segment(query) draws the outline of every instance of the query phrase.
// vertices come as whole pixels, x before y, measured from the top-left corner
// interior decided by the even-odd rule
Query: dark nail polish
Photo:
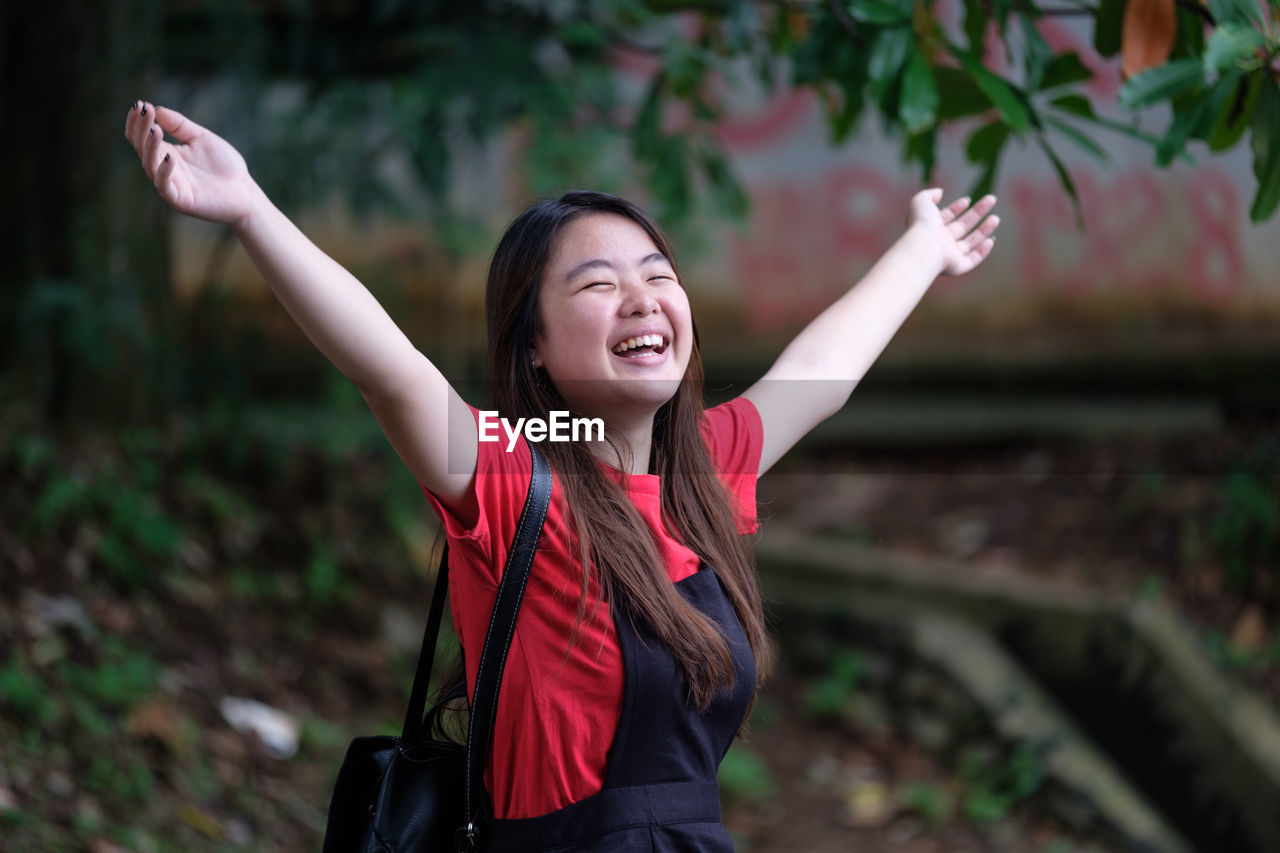
[[[170,156],[171,155],[167,154],[164,157],[162,162],[166,162],[169,160]]]
[[[147,114],[147,109],[145,105],[144,105],[141,112],[141,115],[144,116]]]
[[[154,127],[153,127],[149,129],[149,136],[153,136],[154,134]]]

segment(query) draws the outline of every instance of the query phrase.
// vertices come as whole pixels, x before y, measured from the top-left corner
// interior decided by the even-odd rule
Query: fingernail
[[[163,159],[162,162],[167,162],[169,159],[170,155],[166,154]]]
[[[144,105],[141,111],[141,115],[144,116],[147,114],[147,109],[145,105]]]
[[[153,136],[154,134],[154,127],[153,127],[149,129],[149,136]]]

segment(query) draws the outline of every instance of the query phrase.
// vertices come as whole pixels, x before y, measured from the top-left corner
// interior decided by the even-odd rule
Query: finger
[[[132,128],[138,117],[142,102],[136,99],[131,105],[126,115],[124,134],[126,139],[132,144]]]
[[[148,131],[141,154],[145,172],[154,179],[155,174],[163,156],[167,153],[168,146],[163,140],[163,131],[153,124]]]
[[[991,237],[1000,223],[998,216],[990,216],[964,238],[965,251],[971,252]]]
[[[154,124],[154,110],[150,104],[144,100],[141,104],[134,123],[131,141],[140,158],[143,154],[148,131]]]
[[[977,225],[991,210],[994,206],[995,200],[994,196],[989,195],[984,197],[966,211],[956,222],[961,229],[961,233],[967,233]]]
[[[970,251],[969,258],[972,263],[971,269],[981,263],[991,252],[994,246],[995,237],[987,237]]]
[[[999,216],[991,215],[984,220],[965,237],[965,245],[971,249],[982,243],[986,239],[992,236],[998,227],[1000,222]]]
[[[153,182],[162,197],[172,203],[176,196],[175,170],[177,166],[177,160],[171,151],[165,153],[156,167]]]
[[[968,196],[963,196],[952,202],[940,211],[942,218],[943,224],[949,224],[969,206],[970,201]]]
[[[188,144],[207,131],[204,128],[175,110],[165,107],[156,107],[155,116],[163,130],[175,139],[184,144]]]

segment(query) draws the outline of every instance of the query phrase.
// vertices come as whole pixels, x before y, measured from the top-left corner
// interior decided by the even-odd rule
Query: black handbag
[[[533,464],[528,494],[506,562],[479,663],[465,746],[439,736],[439,716],[449,701],[465,697],[464,683],[449,691],[424,715],[430,673],[447,592],[447,547],[442,557],[402,734],[361,737],[352,741],[338,774],[329,809],[322,853],[432,853],[483,850],[483,826],[490,813],[483,786],[483,773],[493,729],[500,684],[521,601],[550,500],[552,474],[544,455],[531,443]]]

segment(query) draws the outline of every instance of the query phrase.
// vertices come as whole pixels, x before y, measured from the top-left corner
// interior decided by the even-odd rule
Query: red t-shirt
[[[587,612],[571,648],[582,584],[577,542],[566,519],[559,479],[555,477],[546,521],[522,604],[502,683],[486,783],[498,818],[533,817],[560,809],[602,789],[608,752],[619,720],[623,690],[623,663],[612,619],[593,580],[589,587]],[[480,442],[475,481],[479,512],[475,525],[465,529],[433,495],[426,493],[444,524],[450,547],[450,605],[464,651],[469,691],[473,689],[479,658],[507,553],[526,497],[532,459],[523,437],[509,453],[505,434],[500,442]],[[739,533],[753,533],[757,528],[755,494],[762,443],[762,424],[753,403],[743,397],[705,411],[703,434],[711,459],[736,504]],[[700,557],[667,535],[660,520],[660,479],[656,474],[626,477],[628,495],[650,527],[673,583],[698,571]]]

